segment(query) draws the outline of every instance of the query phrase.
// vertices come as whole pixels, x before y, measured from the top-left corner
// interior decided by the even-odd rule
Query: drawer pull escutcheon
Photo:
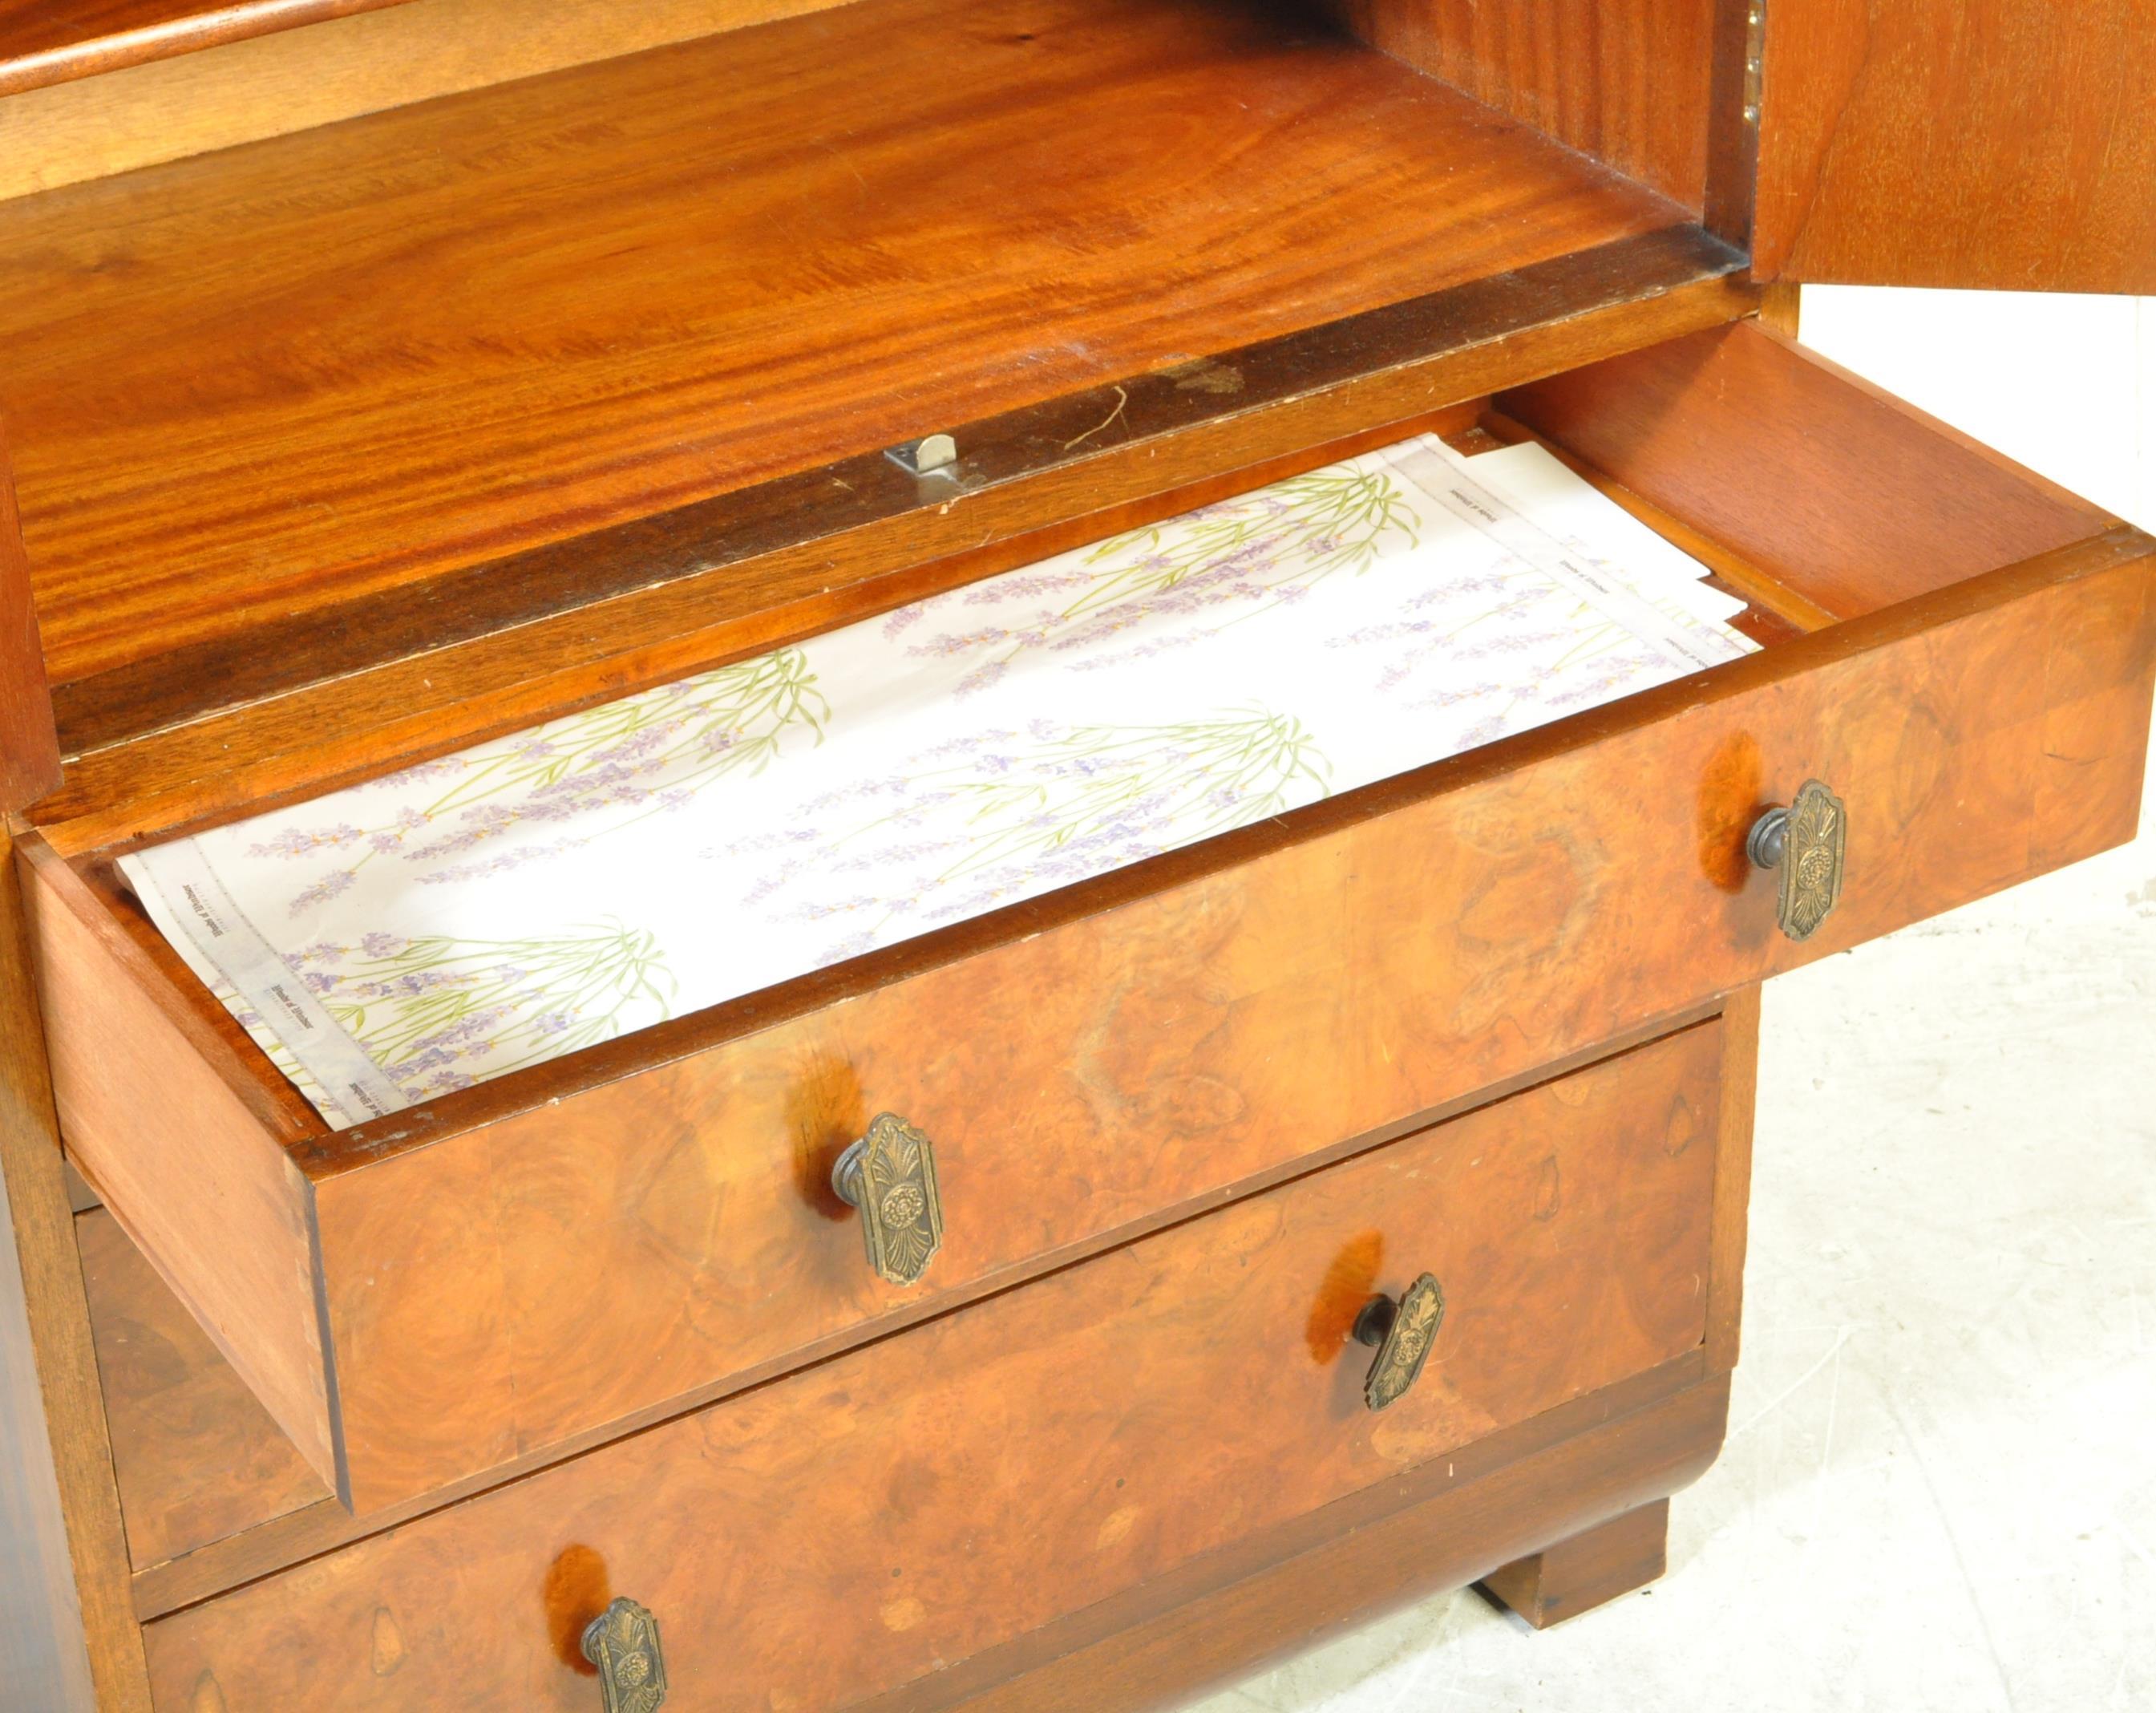
[[[1442,1291],[1434,1276],[1425,1272],[1396,1299],[1381,1294],[1365,1304],[1354,1324],[1353,1335],[1358,1342],[1378,1348],[1363,1387],[1366,1402],[1372,1412],[1383,1411],[1406,1393],[1419,1378],[1441,1325],[1445,1306]]]
[[[598,1669],[606,1713],[655,1713],[667,1698],[668,1686],[657,1623],[650,1611],[629,1598],[617,1597],[584,1628],[581,1645],[584,1657]]]
[[[1847,817],[1845,804],[1818,779],[1805,782],[1789,807],[1769,810],[1753,824],[1747,840],[1747,854],[1757,867],[1779,871],[1778,914],[1780,929],[1790,939],[1800,941],[1810,937],[1835,907],[1842,892]]]
[[[860,1209],[868,1259],[876,1274],[894,1284],[910,1285],[919,1281],[942,1242],[943,1222],[932,1146],[926,1134],[894,1114],[886,1112],[872,1120],[865,1136],[842,1152],[833,1168],[832,1184],[839,1198]]]

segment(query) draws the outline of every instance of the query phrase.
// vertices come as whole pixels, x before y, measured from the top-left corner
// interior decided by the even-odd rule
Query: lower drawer
[[[843,1706],[910,1683],[1176,1567],[1276,1528],[1578,1396],[1683,1357],[1706,1337],[1724,1027],[1712,1021],[151,1623],[146,1637],[158,1705],[186,1710],[599,1708],[578,1638],[613,1595],[632,1597],[657,1615],[676,1706],[807,1710]],[[1426,1271],[1440,1283],[1447,1307],[1419,1380],[1382,1413],[1365,1402],[1372,1354],[1351,1335],[1373,1294],[1397,1294]]]

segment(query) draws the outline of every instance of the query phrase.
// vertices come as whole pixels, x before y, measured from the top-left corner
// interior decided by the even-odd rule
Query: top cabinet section
[[[1746,316],[1775,278],[2156,291],[2156,0],[676,0],[627,8],[595,0],[293,0],[212,10],[152,0],[51,12],[0,1],[0,394],[20,509],[0,546],[9,802],[44,824],[95,819],[92,843],[308,789],[714,665],[1417,431],[1481,397]],[[954,459],[927,472],[886,451],[948,435]]]
[[[1693,208],[1349,35],[1314,8],[1224,0],[866,0],[0,201],[0,391],[67,785],[38,818],[121,815],[160,796],[264,769],[235,803],[347,765],[396,750],[400,722],[454,748],[549,709],[670,679],[1050,552],[1127,526],[1127,507],[1188,510],[1217,481],[1237,490],[1340,456],[1343,436],[1399,438],[1454,404],[1748,313],[1743,254],[1705,229]],[[885,452],[936,434],[953,437],[955,460],[923,474]],[[367,18],[418,18],[422,0]]]
[[[1753,264],[1758,278],[1921,286],[2156,293],[2156,0],[1767,0]]]

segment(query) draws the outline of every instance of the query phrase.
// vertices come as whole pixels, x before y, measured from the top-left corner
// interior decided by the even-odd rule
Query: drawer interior
[[[121,858],[121,879],[167,939],[333,1126],[366,1123],[1036,898],[1727,661],[1758,645],[1729,621],[1747,607],[1535,444],[1466,457],[1424,435],[707,674],[561,719],[357,788]]]
[[[1748,322],[1687,337],[1447,409],[1430,419],[1462,453],[1473,453],[1525,440],[1539,440],[1667,539],[1708,566],[1707,587],[1745,602],[1729,626],[1768,650],[2076,543],[2103,537],[2113,522],[2099,511]],[[116,862],[130,850],[233,820],[229,814],[199,817],[115,843],[99,838],[99,822],[59,825],[31,846],[44,873],[105,923],[103,931],[157,979],[167,1006],[186,1010],[196,1034],[229,1046],[249,1103],[296,1136],[321,1137],[322,1120],[232,1023],[153,926]],[[1089,890],[1112,889],[1119,877],[1111,873],[1062,886],[1039,906],[997,908],[988,899],[945,912],[967,939],[993,938],[998,921],[1037,923],[1063,908],[1082,913]],[[488,1104],[496,1113],[525,1109],[546,1091],[581,1084],[583,1052],[537,1046],[533,1072],[507,1071]],[[388,810],[333,803],[308,818],[305,804],[277,836],[316,842],[350,840],[356,865],[366,857],[365,828],[311,832],[313,822]],[[743,692],[784,703],[774,718],[814,729],[829,707],[811,676],[802,683]],[[1328,535],[1351,568],[1364,563],[1350,552],[1366,533],[1373,543],[1385,537],[1392,512],[1372,523],[1361,510]],[[799,977],[768,990],[781,1009],[788,991],[811,992],[824,976],[844,985],[850,956],[832,971],[804,955]],[[641,864],[634,837],[593,883],[633,892]],[[554,789],[561,738],[543,743],[538,797],[511,799],[515,817],[543,805],[544,791]],[[932,692],[954,711],[1006,664],[998,661]],[[1265,701],[1267,683],[1250,676],[1225,682],[1213,699]],[[603,723],[594,743],[634,744],[644,728],[640,714],[618,727]],[[1109,656],[1096,681],[1114,699],[1119,669],[1128,679],[1141,668]],[[895,650],[868,661],[877,672],[931,674],[929,664],[908,668]],[[951,607],[938,623],[1018,623],[992,605],[985,620]],[[531,853],[475,843],[477,855],[511,867]],[[752,671],[782,672],[791,656],[784,651],[744,662]],[[438,840],[462,823],[445,818],[417,836]],[[408,757],[382,759],[374,771],[401,776]],[[508,755],[530,735],[514,734],[485,754]],[[541,819],[517,836],[543,843],[549,825]],[[1278,611],[1286,599],[1270,596],[1256,604],[1256,616]],[[1376,479],[1397,491],[1404,460]],[[1060,834],[1037,858],[1053,872]],[[1262,656],[1247,672],[1275,673],[1281,661]],[[605,913],[609,898],[596,893],[583,901],[589,911]],[[633,818],[649,821],[665,807],[657,801]],[[1500,659],[1487,672],[1531,671]],[[1224,774],[1238,764],[1231,755],[1209,765]],[[1360,474],[1349,486],[1359,495],[1373,482]],[[735,741],[761,729],[747,718]],[[367,1117],[357,1105],[337,1125]],[[939,939],[923,925],[906,937]],[[598,1038],[610,1040],[623,1031],[599,1026]],[[1160,541],[1142,531],[1123,539]],[[1019,717],[1043,709],[1021,703]],[[290,933],[278,939],[291,956]],[[761,759],[744,772],[762,774]]]

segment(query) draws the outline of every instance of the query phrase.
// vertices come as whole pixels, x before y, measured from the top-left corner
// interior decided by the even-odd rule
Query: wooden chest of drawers
[[[482,1704],[580,1708],[591,1686],[562,1665],[600,1589],[618,1590],[660,1616],[667,1668],[691,1705],[747,1708],[950,1703],[947,1666],[992,1653],[1023,1660],[1043,1628],[1169,1574],[1210,1587],[1340,1524],[1439,1502],[1459,1484],[1458,1458],[1497,1437],[1525,1448],[1547,1438],[1546,1416],[1609,1391],[1661,1408],[1716,1388],[1708,1315],[1735,1233],[1714,1253],[1725,1028],[1712,1020],[916,1327],[149,1625],[152,1690],[182,1707],[210,1681],[230,1706]],[[1424,1373],[1396,1404],[1373,1414],[1363,1393],[1373,1354],[1351,1336],[1363,1304],[1428,1273],[1440,1281],[1445,1305]]]
[[[2039,85],[1994,79],[2030,4],[1984,14],[1926,111],[1846,64],[1847,29],[1806,2],[1526,8],[1517,41],[1436,0],[1299,8],[1147,0],[682,3],[632,21],[561,0],[536,33],[481,0],[146,10],[124,33],[0,13],[0,134],[37,140],[0,177],[0,399],[19,499],[0,514],[0,734],[11,844],[0,959],[8,1201],[9,1641],[38,1708],[875,1708],[1145,1706],[1426,1589],[1475,1580],[1541,1624],[1657,1575],[1665,1504],[1713,1458],[1736,1355],[1758,982],[2133,836],[2156,666],[2156,549],[2143,535],[1808,353],[1789,337],[1800,277],[2156,291],[2156,131],[2127,100],[2055,120]],[[1714,572],[1756,654],[348,1129],[329,1126],[153,928],[114,865],[141,847],[442,755],[1428,430],[1466,450],[1537,440]],[[869,1134],[931,1139],[886,1217],[834,1191],[840,1156]],[[1834,805],[1830,841],[1773,871],[1768,816],[1808,791]],[[1933,55],[1948,7],[1872,7],[1875,40]],[[2051,196],[1992,147],[2010,127],[2079,189]],[[879,1269],[862,1242],[867,1217],[935,1244]],[[2064,59],[2132,93],[2148,70],[2125,53]],[[2071,44],[2114,27],[2101,7],[2044,29]]]

